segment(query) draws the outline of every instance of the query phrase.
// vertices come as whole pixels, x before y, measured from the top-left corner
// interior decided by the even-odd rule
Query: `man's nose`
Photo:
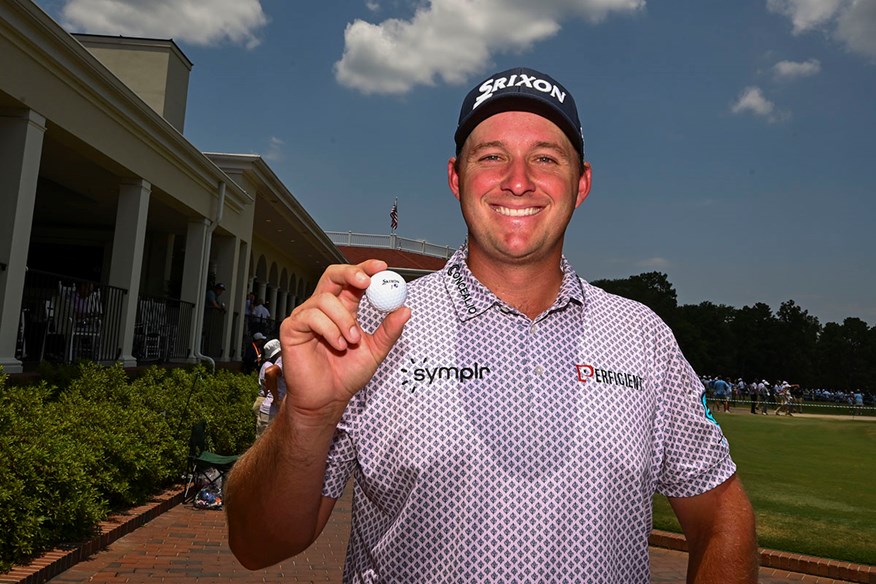
[[[507,173],[502,182],[502,189],[516,196],[521,196],[534,190],[534,186],[531,174],[531,170],[525,160],[520,158],[514,158],[508,165]]]

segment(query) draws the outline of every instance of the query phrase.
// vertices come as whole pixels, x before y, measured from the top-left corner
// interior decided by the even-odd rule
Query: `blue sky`
[[[579,106],[594,183],[590,196],[578,210],[566,237],[566,255],[585,279],[620,278],[656,269],[667,274],[685,305],[706,300],[738,307],[764,301],[774,309],[791,298],[824,323],[854,316],[876,325],[876,37],[876,0],[742,0],[738,1],[550,0],[527,2],[504,0],[365,0],[299,3],[282,0],[42,0],[37,3],[72,32],[173,38],[192,62],[185,135],[201,150],[261,154],[324,230],[389,233],[389,209],[398,197],[399,235],[456,247],[466,235],[459,209],[446,184],[446,161],[453,153],[452,137],[464,93],[489,73],[520,65],[537,68],[557,78],[572,92]]]

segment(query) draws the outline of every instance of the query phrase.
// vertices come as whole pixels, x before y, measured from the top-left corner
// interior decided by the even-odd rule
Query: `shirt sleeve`
[[[347,483],[358,466],[356,439],[356,430],[358,422],[365,410],[369,388],[368,384],[350,400],[336,430],[328,454],[322,494],[327,497],[338,499],[342,496]],[[357,319],[361,327],[367,334],[372,334],[383,320],[383,316],[367,302],[361,302],[359,308]]]
[[[657,491],[669,497],[686,497],[698,495],[716,487],[732,476],[737,468],[730,455],[729,445],[719,425],[706,404],[705,390],[697,375],[682,354],[671,332],[667,328],[659,334],[658,346],[665,348],[658,351],[658,371],[663,372],[660,381],[659,410],[655,435],[661,454],[657,480]]]
[[[353,431],[357,418],[363,407],[364,393],[360,391],[349,403],[336,429],[328,454],[323,486],[322,495],[330,498],[339,499],[343,494],[345,487],[357,464]]]

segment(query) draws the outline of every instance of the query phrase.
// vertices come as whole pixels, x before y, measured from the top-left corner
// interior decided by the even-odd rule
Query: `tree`
[[[731,328],[737,343],[738,360],[737,367],[740,375],[747,381],[774,378],[777,360],[775,339],[776,333],[776,322],[769,306],[763,303],[757,303],[750,307],[746,306],[736,312]]]
[[[842,324],[828,323],[824,328],[818,340],[817,347],[819,367],[816,379],[820,386],[848,391],[860,388],[869,391],[875,391],[873,378],[874,370],[872,358],[874,351],[874,333],[861,318],[845,318]]]
[[[816,378],[816,369],[818,357],[818,339],[822,328],[817,318],[810,315],[791,299],[781,304],[777,314],[776,332],[775,336],[777,361],[774,375],[788,381],[810,387]]]
[[[728,376],[737,374],[737,345],[731,325],[737,312],[735,308],[725,305],[717,305],[706,300],[698,305],[685,305],[678,307],[673,328],[680,347],[688,360],[697,372]]]
[[[667,323],[671,326],[674,320],[677,306],[677,293],[665,274],[658,272],[649,272],[623,279],[594,281],[593,284],[607,291],[642,303],[650,308]]]

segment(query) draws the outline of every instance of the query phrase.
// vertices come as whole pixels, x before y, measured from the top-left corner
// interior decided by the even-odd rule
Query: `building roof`
[[[379,259],[385,261],[391,269],[419,270],[429,272],[436,271],[442,269],[446,263],[447,259],[402,250],[376,247],[344,246],[340,245],[336,246],[351,264],[357,264],[368,259]]]

